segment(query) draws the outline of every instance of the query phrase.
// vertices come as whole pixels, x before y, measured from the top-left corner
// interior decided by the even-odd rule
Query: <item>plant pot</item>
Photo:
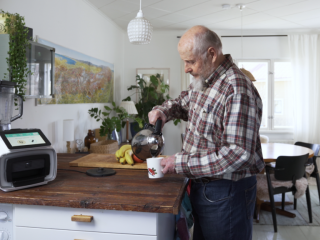
[[[141,128],[139,128],[139,124],[136,122],[131,122],[130,124],[130,128],[132,139],[136,134],[137,133],[143,129]]]

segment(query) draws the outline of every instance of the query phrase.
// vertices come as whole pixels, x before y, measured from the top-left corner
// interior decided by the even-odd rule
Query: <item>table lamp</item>
[[[70,142],[73,141],[74,141],[74,120],[72,119],[65,119],[67,120],[63,120],[63,137],[64,141],[67,141],[67,153],[72,153],[71,147],[70,146]]]
[[[120,107],[124,108],[127,112],[129,115],[133,115],[138,114],[137,110],[133,101],[123,101],[120,103]],[[128,141],[129,135],[128,131],[129,127],[129,119],[127,119],[126,122],[126,142],[129,143],[129,139]]]

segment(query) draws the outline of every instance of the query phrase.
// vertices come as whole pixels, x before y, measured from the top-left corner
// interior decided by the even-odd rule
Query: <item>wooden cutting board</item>
[[[69,166],[86,167],[100,167],[120,169],[147,169],[147,165],[146,162],[142,163],[136,163],[132,166],[128,164],[124,164],[124,165],[120,164],[116,159],[115,154],[98,154],[92,153],[73,161],[69,163]]]

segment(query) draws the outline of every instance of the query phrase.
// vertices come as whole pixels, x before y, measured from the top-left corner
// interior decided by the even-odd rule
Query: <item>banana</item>
[[[129,149],[131,149],[131,145],[130,145],[126,144],[128,145],[123,145],[119,150],[119,155],[120,157],[124,157],[125,155],[125,151]]]
[[[133,166],[134,165],[134,161],[132,157],[132,150],[130,149],[131,150],[127,150],[125,153],[126,162],[129,164]]]
[[[125,157],[121,157],[119,161],[121,164],[126,164],[126,158]]]
[[[120,150],[117,150],[115,155],[118,162],[119,162],[120,157],[121,158],[120,154]]]

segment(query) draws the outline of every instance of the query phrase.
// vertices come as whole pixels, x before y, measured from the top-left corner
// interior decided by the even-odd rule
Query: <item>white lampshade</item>
[[[138,114],[137,110],[133,101],[123,101],[120,103],[120,107],[124,108],[127,112],[129,114],[133,115]]]
[[[139,45],[144,44],[149,44],[151,40],[153,29],[152,25],[151,24],[148,20],[143,17],[143,14],[141,8],[141,0],[140,3],[140,10],[135,18],[129,22],[127,29],[127,31],[130,43]]]
[[[74,139],[74,120],[72,119],[65,119],[67,120],[63,120],[63,137],[64,141],[73,141]]]

